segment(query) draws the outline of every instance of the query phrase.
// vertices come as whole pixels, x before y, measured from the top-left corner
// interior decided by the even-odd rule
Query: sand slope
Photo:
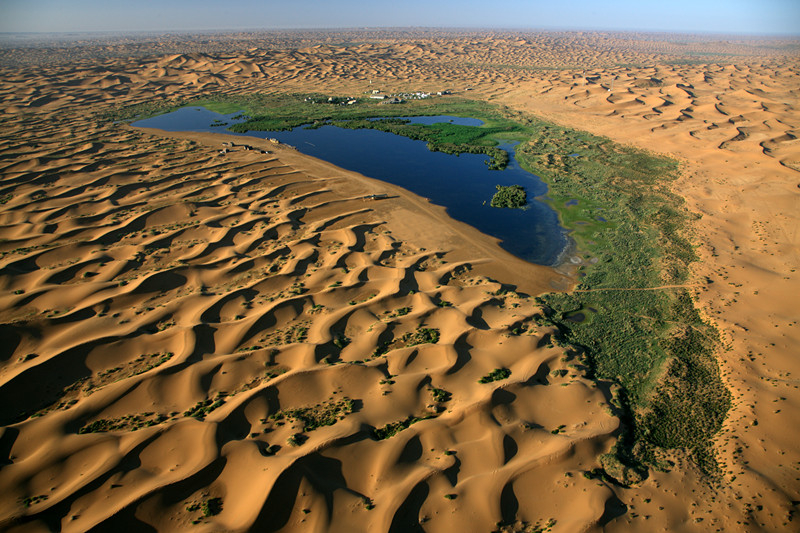
[[[14,50],[0,73],[0,317],[0,400],[0,528],[13,531],[160,530],[506,531],[665,530],[787,530],[800,493],[796,445],[798,312],[798,232],[797,57],[787,43],[668,39],[661,35],[421,33],[225,37],[204,46],[180,40]],[[258,140],[249,143],[272,153],[238,150],[219,157],[222,136],[141,131],[105,122],[91,112],[122,104],[256,90],[358,93],[376,85],[387,90],[455,90],[678,157],[686,169],[676,189],[702,217],[694,228],[702,259],[695,275],[714,281],[697,295],[703,311],[719,325],[726,344],[719,361],[737,402],[718,444],[725,472],[721,485],[709,485],[676,452],[671,472],[655,472],[639,487],[626,490],[583,475],[614,442],[619,421],[607,405],[608,387],[585,379],[535,319],[539,309],[524,295],[571,286],[563,274],[516,260],[479,234],[412,194]],[[509,378],[485,384],[478,380],[499,367],[511,370]],[[386,200],[364,201],[373,193],[388,193]]]

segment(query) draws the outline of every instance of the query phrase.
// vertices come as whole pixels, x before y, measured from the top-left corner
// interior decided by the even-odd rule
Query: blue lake
[[[501,246],[511,253],[530,262],[546,265],[556,265],[567,245],[566,231],[559,225],[557,214],[546,204],[533,198],[546,194],[547,187],[538,177],[522,169],[514,157],[514,143],[500,144],[512,158],[504,171],[488,170],[486,163],[489,157],[479,154],[453,155],[428,151],[425,142],[375,130],[349,130],[328,125],[313,129],[296,128],[290,131],[251,131],[245,134],[231,133],[223,126],[211,127],[212,123],[231,125],[244,119],[234,119],[239,113],[223,115],[201,108],[189,107],[167,114],[135,122],[132,126],[156,128],[168,131],[190,131],[213,132],[264,138],[273,138],[296,147],[301,152],[328,161],[340,167],[405,188],[445,208],[450,216],[501,240]],[[489,204],[498,184],[506,186],[516,184],[525,186],[530,201],[525,209],[509,209],[491,208]],[[477,119],[442,116],[438,117],[406,117],[416,123],[454,122],[458,124],[476,126],[482,123]]]

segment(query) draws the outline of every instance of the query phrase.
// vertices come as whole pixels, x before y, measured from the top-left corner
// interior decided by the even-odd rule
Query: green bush
[[[494,370],[485,376],[479,379],[479,383],[484,384],[506,379],[511,376],[511,371],[506,368],[499,368]]]
[[[490,206],[500,208],[521,208],[527,205],[527,194],[525,190],[522,186],[518,185],[505,186],[497,185],[497,192],[493,195]]]

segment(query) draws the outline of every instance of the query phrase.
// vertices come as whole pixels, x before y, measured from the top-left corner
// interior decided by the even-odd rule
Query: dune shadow
[[[511,404],[518,397],[513,393],[504,389],[497,389],[493,391],[491,399],[491,404],[493,408],[503,405],[503,406],[507,406]]]
[[[515,440],[511,436],[506,434],[503,439],[504,459],[503,464],[507,464],[518,452],[518,446]]]
[[[456,373],[462,368],[472,359],[470,354],[473,347],[466,341],[467,333],[465,332],[458,337],[453,346],[456,353],[456,362],[447,370],[446,374],[449,375]]]
[[[519,509],[519,502],[513,489],[513,482],[509,481],[502,489],[500,499],[500,507],[503,524],[512,524],[516,522],[517,516]]]
[[[466,317],[467,324],[476,329],[481,330],[489,330],[490,327],[483,317],[483,312],[479,305],[473,310],[472,314]]]
[[[220,316],[222,308],[228,303],[240,297],[244,299],[245,302],[251,302],[258,294],[258,292],[252,289],[243,289],[231,292],[225,295],[210,306],[201,314],[200,320],[205,323],[219,323],[221,319]]]
[[[458,481],[458,475],[460,472],[461,460],[454,456],[454,464],[451,466],[443,470],[442,472],[451,484],[454,488]]]
[[[136,517],[137,509],[135,506],[129,505],[118,511],[114,515],[99,523],[87,531],[87,533],[102,533],[112,531],[116,533],[157,533],[157,529],[142,521]],[[60,531],[60,529],[53,529],[50,531]]]
[[[543,336],[537,343],[537,348],[542,348],[552,343],[551,338],[551,333],[547,333],[543,335]]]
[[[36,262],[37,257],[29,256],[8,264],[1,269],[0,270],[0,276],[7,276],[12,277],[21,274],[25,274],[39,270],[40,268]]]
[[[216,345],[214,335],[217,329],[207,324],[197,324],[192,329],[195,341],[195,345],[191,354],[187,359],[187,364],[191,361],[195,361],[201,359],[204,354],[209,353],[214,353],[216,349]]]
[[[93,340],[69,349],[25,370],[3,384],[0,389],[0,425],[6,425],[23,420],[32,414],[57,402],[64,394],[66,388],[91,376],[92,372],[86,365],[86,358],[95,348],[119,341],[119,336]],[[30,393],[36,391],[35,395]]]
[[[604,527],[612,521],[626,514],[628,510],[627,505],[622,502],[616,495],[612,494],[605,502],[604,508],[604,512],[598,520],[598,524],[600,527]]]
[[[422,457],[423,448],[418,435],[414,435],[405,445],[397,461],[399,463],[414,463]]]
[[[187,278],[173,271],[162,271],[157,273],[150,275],[135,288],[131,292],[131,294],[138,294],[170,291],[178,288],[186,284]]]
[[[537,369],[537,371],[527,380],[523,383],[525,386],[542,385],[548,385],[549,383],[548,377],[550,374],[550,365],[546,362],[542,362]]]
[[[11,450],[19,435],[19,430],[15,428],[5,427],[0,432],[0,467],[13,463],[11,456]]]
[[[420,511],[422,506],[430,491],[427,482],[422,481],[413,488],[400,506],[396,510],[389,528],[389,533],[424,533],[424,530],[420,524]]]
[[[22,342],[22,337],[18,331],[19,328],[8,324],[0,324],[0,339],[2,339],[2,350],[0,350],[0,360],[4,361],[8,361]]]
[[[328,521],[332,518],[334,505],[334,493],[338,490],[343,490],[364,500],[368,499],[362,494],[349,488],[342,472],[342,464],[340,460],[324,457],[317,452],[300,458],[280,474],[273,485],[265,502],[257,518],[249,530],[254,531],[278,531],[287,525],[296,502],[302,480],[306,479],[314,489],[324,497],[327,509]]]

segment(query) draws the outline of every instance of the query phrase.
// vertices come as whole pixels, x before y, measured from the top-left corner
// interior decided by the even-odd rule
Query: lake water
[[[514,255],[536,264],[551,265],[557,263],[567,244],[566,232],[559,224],[557,214],[549,206],[534,198],[546,194],[546,185],[536,176],[522,169],[514,157],[514,143],[500,144],[512,158],[504,171],[488,170],[486,163],[488,157],[481,154],[453,155],[429,151],[424,142],[376,130],[350,130],[327,125],[314,129],[295,128],[291,131],[251,131],[243,135],[262,138],[273,138],[296,147],[301,152],[330,162],[340,167],[400,186],[428,199],[433,203],[445,207],[450,216],[502,241],[501,246]],[[169,131],[196,131],[235,134],[220,126],[212,127],[212,123],[231,125],[244,119],[233,120],[239,113],[223,115],[201,108],[191,107],[180,109],[171,113],[135,122],[133,126],[157,128]],[[526,209],[510,209],[492,208],[489,204],[498,184],[506,186],[516,184],[524,186],[528,193],[529,202]],[[474,126],[482,124],[478,119],[441,116],[437,117],[406,117],[417,123],[450,122]]]

